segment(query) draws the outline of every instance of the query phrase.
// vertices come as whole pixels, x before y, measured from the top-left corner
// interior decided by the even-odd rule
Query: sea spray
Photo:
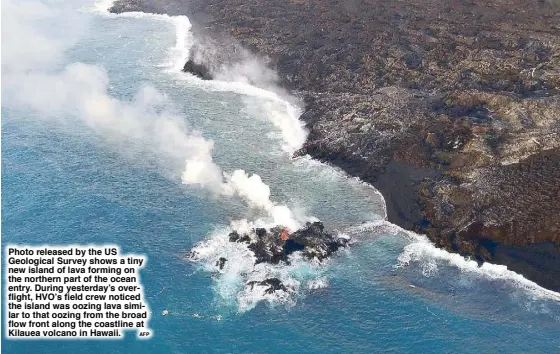
[[[305,260],[300,253],[295,253],[289,256],[289,263],[270,264],[266,262],[255,264],[256,259],[253,252],[248,249],[246,243],[230,242],[228,234],[233,230],[243,233],[249,232],[253,229],[258,227],[269,228],[277,225],[262,219],[254,221],[242,220],[233,221],[229,227],[215,230],[209,238],[198,243],[192,250],[192,256],[189,260],[202,264],[202,270],[216,274],[212,277],[219,304],[228,307],[234,307],[240,312],[244,312],[253,308],[260,302],[264,302],[273,307],[279,305],[290,307],[297,303],[297,299],[307,291],[325,287],[328,283],[325,274],[328,268],[328,260],[321,262]],[[279,279],[285,287],[285,291],[266,292],[266,288],[258,285],[248,286],[251,282],[257,282],[271,278]],[[228,259],[222,267],[216,264],[216,259]]]
[[[458,254],[447,252],[446,250],[436,247],[425,235],[421,235],[401,228],[385,220],[377,220],[346,229],[345,233],[360,240],[360,234],[371,232],[377,235],[392,235],[405,238],[409,243],[404,247],[403,251],[398,257],[398,261],[397,268],[405,267],[414,264],[418,265],[422,271],[423,275],[429,277],[435,275],[438,271],[438,264],[446,264],[457,268],[462,272],[484,278],[491,281],[506,280],[512,285],[516,286],[536,298],[546,299],[560,301],[560,294],[541,287],[535,283],[527,279],[518,273],[508,270],[506,266],[493,264],[485,261],[480,267],[477,262],[464,257]]]

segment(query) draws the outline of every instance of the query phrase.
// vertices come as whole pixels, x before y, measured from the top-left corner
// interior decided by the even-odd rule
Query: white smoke
[[[54,38],[45,35],[45,32],[54,31],[54,18],[62,11],[56,11],[37,1],[19,1],[7,0],[2,2],[2,64],[3,80],[5,79],[4,74],[9,74],[14,71],[24,72],[39,67],[51,67],[59,62],[64,50],[72,41],[79,29],[68,34],[67,38]],[[75,25],[76,21],[67,21]]]
[[[38,1],[18,2],[6,0],[4,4],[2,72],[4,106],[22,110],[30,110],[42,117],[58,120],[66,124],[87,126],[126,153],[132,153],[143,157],[147,152],[175,174],[180,173],[182,182],[187,185],[195,185],[223,195],[243,197],[251,206],[263,209],[275,220],[293,228],[297,225],[291,212],[286,206],[278,206],[270,201],[270,189],[257,174],[250,176],[243,170],[234,171],[231,175],[225,175],[212,158],[213,141],[204,138],[196,131],[189,128],[182,117],[171,112],[168,98],[150,84],[140,88],[132,101],[122,101],[109,95],[110,80],[104,67],[77,62],[58,69],[64,60],[65,42],[54,36],[48,36],[49,30],[42,27],[42,22],[56,24],[58,13]],[[72,22],[72,14],[65,14],[65,20]]]
[[[302,101],[287,92],[279,83],[279,78],[277,72],[268,66],[269,58],[257,56],[230,38],[213,38],[203,35],[192,38],[190,28],[185,26],[180,21],[176,23],[177,39],[176,50],[181,54],[187,51],[178,49],[189,45],[190,57],[194,62],[205,65],[215,80],[203,82],[212,90],[222,90],[234,92],[244,95],[261,98],[258,102],[258,107],[255,107],[255,100],[246,100],[247,108],[261,111],[264,115],[280,132],[284,142],[283,149],[290,154],[300,148],[305,142],[308,134],[303,122],[300,120]],[[174,68],[183,67],[175,64]],[[189,35],[184,35],[187,30]]]

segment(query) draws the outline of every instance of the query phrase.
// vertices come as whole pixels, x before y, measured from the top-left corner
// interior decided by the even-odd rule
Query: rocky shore
[[[306,106],[302,117],[310,132],[305,151],[314,157],[337,166],[373,185],[386,197],[389,220],[401,226],[427,235],[438,246],[476,259],[505,265],[547,288],[560,292],[560,3],[555,0],[499,0],[491,2],[472,0],[413,0],[405,1],[355,0],[310,1],[298,0],[118,0],[112,12],[139,11],[189,16],[200,44],[195,50],[190,66],[200,71],[199,65],[205,65],[211,74],[228,61],[244,60],[247,50],[261,57],[263,62],[277,72],[280,85],[304,99]],[[204,43],[213,43],[214,51],[204,50]]]

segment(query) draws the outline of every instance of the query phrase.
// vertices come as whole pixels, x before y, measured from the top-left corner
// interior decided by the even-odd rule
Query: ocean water
[[[190,353],[209,352],[272,353],[377,352],[560,353],[560,294],[547,291],[500,266],[488,265],[478,268],[476,263],[435,248],[422,236],[407,232],[385,221],[384,200],[376,190],[334,169],[306,158],[292,160],[288,156],[301,142],[302,125],[297,120],[297,99],[237,82],[204,82],[180,71],[193,40],[188,19],[141,14],[109,15],[104,10],[108,4],[71,1],[3,2],[2,173],[2,243],[49,244],[118,243],[124,252],[146,254],[148,263],[140,275],[153,314],[149,325],[155,335],[143,342],[130,333],[121,341],[1,340],[6,353],[106,352],[111,353]],[[310,264],[297,259],[291,266],[253,269],[243,262],[243,252],[222,241],[237,221],[270,222],[270,214],[255,206],[250,194],[222,193],[219,185],[184,184],[185,159],[195,158],[209,168],[217,167],[229,175],[239,168],[261,177],[262,183],[253,180],[246,192],[262,191],[263,183],[271,189],[264,203],[287,207],[298,221],[316,217],[331,230],[352,237],[352,245],[324,264]],[[247,270],[258,276],[277,276],[298,289],[288,297],[269,297],[243,291]],[[14,47],[4,47],[8,16],[29,18],[25,25],[49,41],[46,46],[23,40]],[[185,257],[193,247],[233,260],[221,274],[212,274],[212,258],[193,263]],[[30,63],[17,60],[13,63],[31,66],[38,76],[24,74],[9,66],[12,48]],[[200,150],[191,142],[213,143],[213,150]],[[51,94],[69,88],[63,96]],[[167,308],[169,316],[160,315]]]

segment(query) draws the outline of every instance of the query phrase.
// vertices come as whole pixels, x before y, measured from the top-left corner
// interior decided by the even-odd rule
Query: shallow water
[[[313,267],[301,261],[282,275],[304,285],[289,301],[264,300],[245,307],[238,270],[230,269],[225,276],[214,278],[198,263],[187,262],[184,255],[200,241],[217,239],[234,219],[254,220],[264,215],[238,197],[225,197],[181,183],[182,168],[164,156],[146,154],[142,146],[124,140],[110,139],[78,121],[54,119],[2,102],[2,243],[62,244],[73,243],[118,243],[124,252],[147,254],[148,263],[141,274],[146,296],[154,314],[149,324],[155,335],[148,341],[137,341],[131,332],[123,341],[2,341],[6,352],[193,352],[418,352],[558,352],[560,348],[560,295],[548,292],[497,265],[481,269],[459,257],[435,249],[421,238],[382,221],[385,214],[382,197],[371,187],[348,178],[335,169],[307,159],[291,160],[287,151],[291,146],[273,119],[288,116],[289,106],[272,94],[241,84],[204,82],[176,70],[191,42],[187,30],[188,23],[162,17],[134,15],[112,16],[73,4],[81,19],[76,41],[68,47],[63,65],[78,62],[102,65],[108,71],[110,95],[125,102],[132,100],[138,89],[147,82],[169,97],[166,107],[214,143],[213,159],[226,173],[239,169],[258,174],[271,189],[271,201],[289,206],[295,214],[321,218],[329,229],[352,236],[354,244],[325,264]],[[64,36],[56,27],[52,23],[52,36]],[[310,281],[319,289],[308,289]],[[159,315],[166,308],[170,316]],[[222,322],[212,318],[220,313]],[[196,312],[203,318],[192,318]]]

